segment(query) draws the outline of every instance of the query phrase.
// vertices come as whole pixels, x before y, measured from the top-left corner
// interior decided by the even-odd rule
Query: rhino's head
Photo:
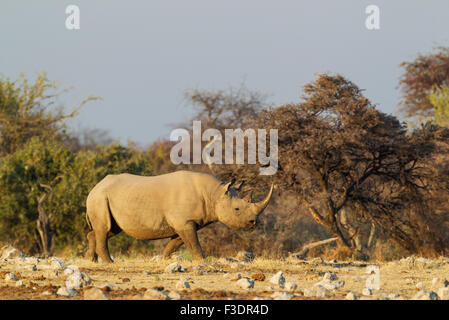
[[[219,189],[215,206],[215,211],[219,221],[232,228],[237,229],[250,229],[256,226],[258,214],[259,216],[267,206],[271,198],[273,190],[273,184],[265,199],[256,203],[252,203],[251,198],[251,193],[244,198],[239,198],[237,195],[237,189],[232,187],[233,181],[225,185],[222,185]]]

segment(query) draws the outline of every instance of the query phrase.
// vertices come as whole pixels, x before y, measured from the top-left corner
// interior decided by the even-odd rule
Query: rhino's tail
[[[86,220],[86,221],[90,230],[93,230],[91,223],[89,219],[89,217],[87,213],[87,209],[86,212],[85,216]]]

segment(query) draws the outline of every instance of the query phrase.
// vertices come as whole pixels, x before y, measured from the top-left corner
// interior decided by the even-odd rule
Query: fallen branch
[[[304,245],[299,252],[289,254],[289,258],[304,259],[307,255],[310,249],[330,243],[338,240],[339,238],[337,237],[333,237],[335,238],[331,238],[315,242]]]

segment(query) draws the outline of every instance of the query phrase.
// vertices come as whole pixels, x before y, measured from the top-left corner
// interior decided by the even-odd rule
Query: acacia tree
[[[314,81],[304,86],[303,103],[284,105],[273,109],[261,111],[251,126],[268,129],[277,128],[279,132],[279,169],[274,179],[281,188],[295,193],[316,221],[328,229],[332,235],[337,236],[343,245],[353,247],[351,224],[373,223],[407,249],[414,251],[419,250],[424,242],[436,249],[443,249],[442,240],[428,229],[432,220],[425,207],[425,192],[428,182],[433,180],[432,172],[424,164],[436,149],[433,138],[436,128],[429,126],[409,135],[404,127],[395,117],[379,112],[362,93],[355,84],[340,75],[321,74]],[[349,220],[345,212],[348,208],[353,212]]]

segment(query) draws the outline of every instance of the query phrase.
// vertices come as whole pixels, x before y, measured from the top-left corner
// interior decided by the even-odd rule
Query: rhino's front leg
[[[177,231],[178,235],[180,236],[187,248],[190,252],[191,253],[194,260],[202,260],[204,259],[204,255],[198,239],[196,228],[196,224],[194,222],[190,222],[186,224],[182,230]]]

